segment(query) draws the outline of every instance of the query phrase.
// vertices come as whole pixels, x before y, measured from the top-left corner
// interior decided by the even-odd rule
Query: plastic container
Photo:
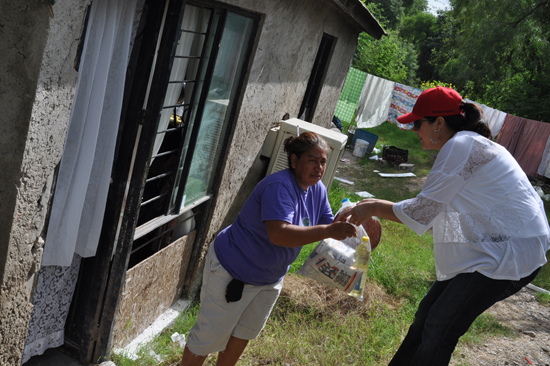
[[[363,296],[364,288],[366,281],[366,276],[368,268],[368,264],[370,259],[371,251],[370,240],[368,236],[363,236],[361,244],[356,248],[354,264],[352,268],[355,268],[362,271],[361,278],[354,289],[351,291],[350,295],[357,298],[358,300],[363,301]]]
[[[356,141],[359,139],[369,142],[369,146],[367,150],[368,153],[372,152],[378,139],[378,136],[374,134],[364,130],[358,129],[356,129],[352,138],[351,147],[354,148]]]
[[[366,153],[369,146],[369,142],[366,141],[361,139],[357,139],[354,146],[353,155],[361,158],[365,156]]]
[[[390,146],[384,145],[383,147],[382,158],[383,160],[399,164],[403,163],[407,163],[408,159],[408,150],[404,149],[401,149],[394,146]]]
[[[352,206],[352,204],[349,198],[346,198],[342,200],[341,210],[342,209],[346,207]]]

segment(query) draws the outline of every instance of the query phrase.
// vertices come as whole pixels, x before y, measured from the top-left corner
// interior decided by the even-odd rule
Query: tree
[[[437,52],[436,63],[442,79],[452,82],[464,90],[470,98],[511,114],[538,120],[550,122],[550,86],[548,82],[550,75],[550,0],[502,0],[498,1],[478,0],[451,0],[452,9],[446,23],[446,36],[443,47]]]
[[[400,37],[398,31],[392,30],[387,30],[388,36],[383,37],[379,40],[376,40],[366,33],[361,33],[358,40],[358,45],[352,63],[352,67],[386,79],[410,85],[415,85],[419,83],[416,76],[417,62],[417,54],[412,44],[408,42]],[[386,28],[387,21],[381,13],[380,7],[376,4],[366,5],[379,21],[384,28]]]
[[[375,1],[366,1],[367,6],[370,10],[372,5],[376,6],[377,11],[380,17],[382,17],[385,19],[385,23],[384,28],[394,30],[399,27],[404,10],[403,7],[403,0],[377,0]],[[379,17],[376,18],[379,19]]]
[[[434,66],[432,62],[434,50],[439,49],[442,45],[440,37],[439,18],[428,12],[422,11],[418,11],[412,15],[404,17],[400,32],[403,39],[414,45],[418,55],[418,64],[417,77],[423,81],[437,79],[438,76],[434,69]]]

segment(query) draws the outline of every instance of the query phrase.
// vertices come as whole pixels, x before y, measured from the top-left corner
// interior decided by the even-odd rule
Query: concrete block
[[[402,163],[400,164],[399,165],[399,169],[397,170],[407,172],[412,172],[414,169],[414,164]]]

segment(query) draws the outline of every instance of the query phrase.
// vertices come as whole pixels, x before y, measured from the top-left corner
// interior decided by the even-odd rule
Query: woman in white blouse
[[[413,323],[390,365],[447,365],[458,340],[468,329],[476,317],[495,303],[512,295],[533,280],[546,260],[545,254],[549,247],[550,231],[542,202],[519,165],[507,150],[491,140],[491,133],[483,119],[483,111],[473,103],[465,103],[457,92],[450,88],[436,87],[424,91],[418,98],[412,112],[397,118],[400,123],[413,123],[423,149],[440,151],[420,194],[415,198],[395,203],[377,199],[365,199],[339,218],[344,221],[348,216],[351,223],[359,224],[373,215],[405,224],[420,235],[432,226],[437,280],[420,303]]]

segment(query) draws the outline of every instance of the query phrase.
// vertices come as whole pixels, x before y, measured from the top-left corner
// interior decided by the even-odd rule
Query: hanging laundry
[[[491,131],[493,136],[497,136],[501,130],[501,129],[504,124],[507,113],[488,107],[484,105],[481,105],[482,111],[483,109],[485,116],[486,114],[487,123]]]
[[[538,174],[545,177],[550,178],[550,136],[548,140],[547,140],[545,149],[542,156],[541,162],[538,168],[537,173]]]
[[[503,146],[511,153],[528,176],[534,176],[538,171],[550,134],[550,123],[546,123],[515,116],[508,114],[497,138],[497,142]]]
[[[369,128],[378,126],[387,120],[393,93],[395,86],[395,82],[388,80],[369,74],[368,74],[364,84],[358,104],[356,120],[358,128]]]
[[[343,121],[349,123],[353,123],[353,117],[357,109],[359,98],[360,98],[362,89],[368,74],[367,73],[354,68],[350,68],[336,107],[335,115]]]
[[[401,124],[397,122],[397,117],[407,113],[411,112],[416,100],[422,91],[419,89],[402,84],[398,83],[395,83],[395,87],[393,93],[388,115],[388,121],[395,124],[400,128],[404,130],[411,130],[413,125],[412,123],[408,124]]]
[[[498,135],[504,123],[507,113],[497,110],[487,106],[468,99],[465,99],[466,102],[474,103],[481,107],[486,117],[486,121],[491,131],[493,137]]]

